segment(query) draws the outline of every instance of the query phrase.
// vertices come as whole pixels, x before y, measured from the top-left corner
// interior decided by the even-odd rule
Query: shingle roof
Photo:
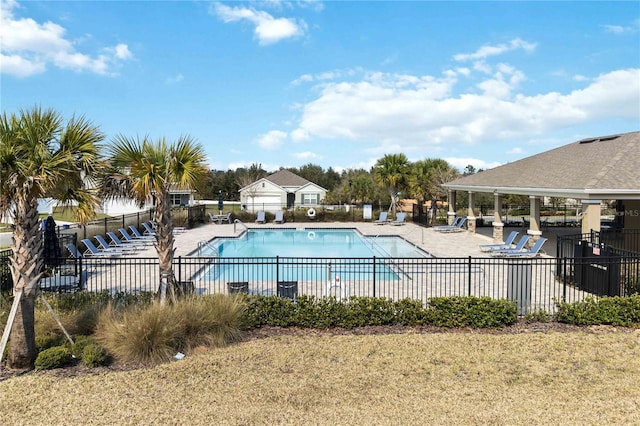
[[[551,195],[578,198],[640,198],[640,132],[632,132],[623,134],[598,137],[579,141],[482,172],[457,179],[444,185],[452,189],[471,190],[531,195]]]
[[[305,185],[309,183],[309,181],[295,174],[288,170],[284,169],[270,175],[265,178],[271,182],[282,187],[300,187]]]

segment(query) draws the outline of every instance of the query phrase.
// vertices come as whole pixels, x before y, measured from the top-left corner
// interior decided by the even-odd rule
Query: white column
[[[475,233],[476,229],[476,219],[474,211],[475,197],[475,193],[469,190],[469,201],[467,213],[467,228],[469,232]]]
[[[542,234],[540,230],[540,204],[541,200],[540,197],[534,196],[530,196],[530,223],[529,228],[526,233],[531,236],[534,242],[538,240]]]
[[[592,231],[600,231],[601,200],[582,200],[582,214],[581,227],[582,233],[588,233]]]
[[[451,225],[455,219],[456,215],[456,194],[457,194],[455,190],[449,190],[448,193],[448,208],[447,219],[448,225]]]
[[[496,243],[503,242],[504,234],[503,228],[504,224],[502,220],[502,195],[496,192],[494,195],[494,209],[493,232],[493,238]]]

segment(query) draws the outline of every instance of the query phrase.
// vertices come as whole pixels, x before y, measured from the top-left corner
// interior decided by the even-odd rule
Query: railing
[[[234,229],[233,231],[235,235],[236,231],[236,225],[240,225],[241,226],[247,231],[249,231],[249,229],[244,222],[243,222],[239,219],[235,219],[234,222]]]
[[[614,257],[598,259],[597,265],[591,258],[579,259],[533,258],[529,259],[479,258],[319,258],[222,258],[215,256],[176,257],[173,264],[176,280],[188,284],[199,295],[228,292],[228,283],[246,283],[250,292],[258,294],[277,294],[278,282],[295,282],[298,295],[304,294],[322,297],[329,295],[385,297],[396,300],[407,298],[418,300],[426,305],[431,297],[447,296],[483,296],[516,300],[521,316],[541,309],[554,313],[558,301],[579,301],[589,296],[610,295],[627,295],[640,290],[640,262],[636,259]],[[79,274],[84,290],[95,292],[103,291],[132,293],[157,290],[160,278],[157,258],[121,258],[105,260],[87,258],[82,261]],[[594,278],[583,286],[574,279],[579,274],[590,274]],[[619,279],[607,281],[602,277],[616,273]],[[604,282],[607,288],[595,288],[592,283]]]

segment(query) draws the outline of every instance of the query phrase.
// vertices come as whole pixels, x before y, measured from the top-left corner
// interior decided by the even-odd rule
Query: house
[[[599,231],[601,227],[600,206],[607,200],[616,200],[616,213],[614,226],[625,229],[640,229],[640,131],[621,134],[588,138],[482,172],[457,179],[442,185],[449,190],[449,215],[451,219],[455,214],[455,200],[457,191],[469,192],[469,203],[467,210],[469,230],[475,232],[474,194],[480,192],[493,193],[495,202],[493,223],[495,239],[502,239],[503,222],[501,216],[503,194],[529,195],[531,216],[528,233],[535,238],[541,235],[540,204],[542,197],[561,197],[579,200],[582,212],[581,222],[582,232]]]
[[[240,198],[243,209],[252,212],[261,211],[267,211],[274,212],[278,210],[295,207],[317,207],[322,203],[326,196],[327,191],[326,189],[295,174],[290,171],[283,169],[268,176],[260,179],[240,189]]]

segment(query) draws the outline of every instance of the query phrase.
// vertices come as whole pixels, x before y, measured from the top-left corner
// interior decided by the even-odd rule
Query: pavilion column
[[[455,220],[456,214],[456,191],[454,190],[449,190],[448,193],[448,206],[447,221],[448,225],[452,225],[453,221]]]
[[[467,216],[467,228],[469,232],[475,233],[476,229],[476,219],[474,211],[475,199],[475,193],[469,190],[469,200]]]
[[[504,234],[503,227],[504,229],[504,224],[502,220],[502,194],[494,193],[494,209],[493,232],[493,240],[497,243],[503,242]]]
[[[581,223],[582,229],[581,227],[582,233],[589,233],[593,230],[599,232],[600,230],[601,200],[582,200],[582,211],[583,213]]]
[[[540,211],[541,201],[540,197],[534,196],[530,196],[530,223],[529,228],[526,233],[531,236],[532,243],[534,243],[539,239],[542,234],[540,224]]]

